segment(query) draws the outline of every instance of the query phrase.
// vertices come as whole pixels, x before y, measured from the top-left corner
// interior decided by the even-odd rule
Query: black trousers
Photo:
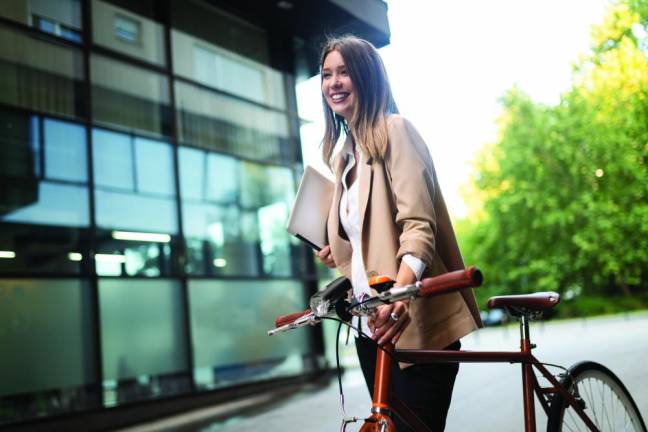
[[[451,400],[453,388],[459,367],[458,363],[417,364],[401,370],[397,362],[392,362],[390,393],[395,395],[402,401],[434,432],[445,430],[446,419]],[[370,393],[373,399],[373,388],[376,360],[376,344],[366,338],[356,338],[356,347],[362,371]],[[412,431],[395,414],[393,418],[397,432]],[[457,341],[444,349],[460,349],[461,343]]]

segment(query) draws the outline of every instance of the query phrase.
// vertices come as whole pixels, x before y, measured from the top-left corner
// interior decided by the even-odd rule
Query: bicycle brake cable
[[[346,430],[346,424],[352,422],[359,420],[357,417],[348,417],[345,408],[345,402],[343,390],[341,369],[339,351],[339,339],[342,325],[345,325],[359,333],[358,336],[370,340],[377,348],[382,350],[392,357],[392,352],[386,350],[360,329],[355,327],[349,323],[338,318],[328,317],[323,317],[319,318],[323,320],[329,320],[338,322],[338,326],[336,334],[336,365],[341,407],[343,418],[342,425],[340,430],[343,432]]]
[[[340,363],[339,350],[339,339],[342,326],[343,322],[344,321],[340,320],[338,326],[336,334],[336,363],[338,383],[340,396],[340,400],[342,412],[346,418],[345,404],[343,391],[342,380],[342,376]]]

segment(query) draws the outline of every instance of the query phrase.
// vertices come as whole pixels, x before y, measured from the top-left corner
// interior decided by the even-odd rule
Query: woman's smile
[[[327,103],[333,112],[349,120],[353,112],[355,99],[354,86],[345,64],[343,57],[339,52],[334,50],[327,55],[322,68],[322,91],[325,97]]]

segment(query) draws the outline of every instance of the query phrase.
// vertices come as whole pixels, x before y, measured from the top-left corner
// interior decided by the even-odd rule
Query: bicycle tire
[[[603,365],[594,362],[586,361],[574,365],[560,381],[565,388],[584,403],[584,411],[601,432],[618,431],[646,432],[646,427],[636,404],[627,389],[617,376]],[[547,425],[547,432],[557,432],[590,431],[588,427],[580,418],[573,408],[566,404],[563,396],[557,392],[552,399]]]

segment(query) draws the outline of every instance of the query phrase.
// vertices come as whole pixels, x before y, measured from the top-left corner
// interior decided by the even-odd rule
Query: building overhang
[[[283,34],[284,36],[297,38],[304,42],[303,51],[306,62],[306,70],[300,71],[311,76],[319,73],[319,58],[321,47],[328,36],[347,34],[352,34],[370,41],[378,48],[388,45],[390,41],[390,32],[387,14],[387,3],[381,0],[230,0],[209,0],[217,6],[225,3],[230,10],[236,11],[238,16],[247,16],[253,22],[269,30],[274,34]]]

